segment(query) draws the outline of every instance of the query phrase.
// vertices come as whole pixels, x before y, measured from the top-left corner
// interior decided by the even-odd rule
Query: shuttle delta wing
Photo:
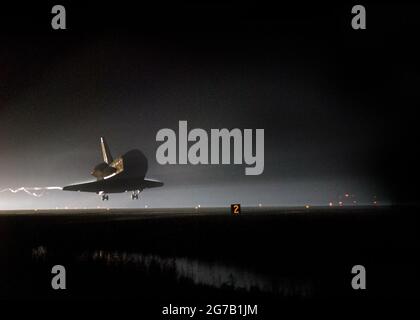
[[[64,191],[78,191],[82,192],[107,193],[119,193],[128,191],[141,190],[148,188],[161,187],[163,183],[155,180],[151,180],[140,178],[120,178],[115,176],[108,179],[104,179],[95,181],[78,184],[70,185],[63,188]]]
[[[160,187],[164,185],[163,182],[157,180],[151,179],[144,179],[144,182],[145,188],[151,188]]]

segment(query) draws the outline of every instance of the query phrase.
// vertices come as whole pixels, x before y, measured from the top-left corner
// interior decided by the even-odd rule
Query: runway
[[[240,215],[232,215],[229,208],[192,208],[102,209],[32,210],[2,211],[0,215],[0,283],[0,298],[24,298],[57,299],[56,293],[50,289],[51,265],[64,264],[71,275],[71,287],[62,298],[105,299],[139,299],[156,304],[163,300],[175,302],[180,299],[191,301],[206,296],[206,301],[232,301],[232,297],[257,301],[286,299],[329,298],[343,297],[357,299],[358,295],[349,285],[351,267],[357,264],[365,265],[370,272],[368,298],[415,296],[418,265],[416,259],[419,248],[417,238],[418,222],[417,207],[360,207],[339,208],[321,207],[290,207],[286,208],[262,207],[243,207]],[[389,282],[389,270],[401,276],[398,281]],[[22,291],[22,285],[28,290]]]
[[[159,208],[110,208],[102,207],[100,208],[55,209],[36,209],[14,210],[0,210],[0,217],[26,216],[31,217],[88,217],[107,218],[111,217],[128,218],[143,218],[185,216],[232,216],[231,207],[205,207]],[[286,207],[270,206],[268,207],[242,207],[240,214],[234,216],[253,215],[302,215],[312,214],[316,215],[335,214],[350,214],[354,213],[375,214],[387,212],[392,210],[392,206],[346,206],[340,207],[318,206],[312,206],[308,207],[302,206],[292,206]]]

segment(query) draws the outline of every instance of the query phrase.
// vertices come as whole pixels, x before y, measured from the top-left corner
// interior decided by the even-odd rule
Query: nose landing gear
[[[108,200],[107,201],[109,200],[109,195],[105,194],[102,194],[102,201]]]

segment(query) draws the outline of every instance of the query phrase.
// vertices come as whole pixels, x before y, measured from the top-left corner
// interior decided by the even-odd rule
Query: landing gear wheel
[[[134,200],[136,199],[137,200],[139,199],[139,195],[141,191],[142,190],[136,190],[135,192],[134,190],[131,196],[131,199]]]
[[[103,194],[102,197],[102,201],[108,200],[107,201],[109,200],[109,196],[105,194]]]

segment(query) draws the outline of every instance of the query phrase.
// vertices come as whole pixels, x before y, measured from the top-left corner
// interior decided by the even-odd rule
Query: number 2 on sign
[[[231,214],[234,215],[239,215],[241,212],[241,208],[240,204],[232,204],[231,207]]]

